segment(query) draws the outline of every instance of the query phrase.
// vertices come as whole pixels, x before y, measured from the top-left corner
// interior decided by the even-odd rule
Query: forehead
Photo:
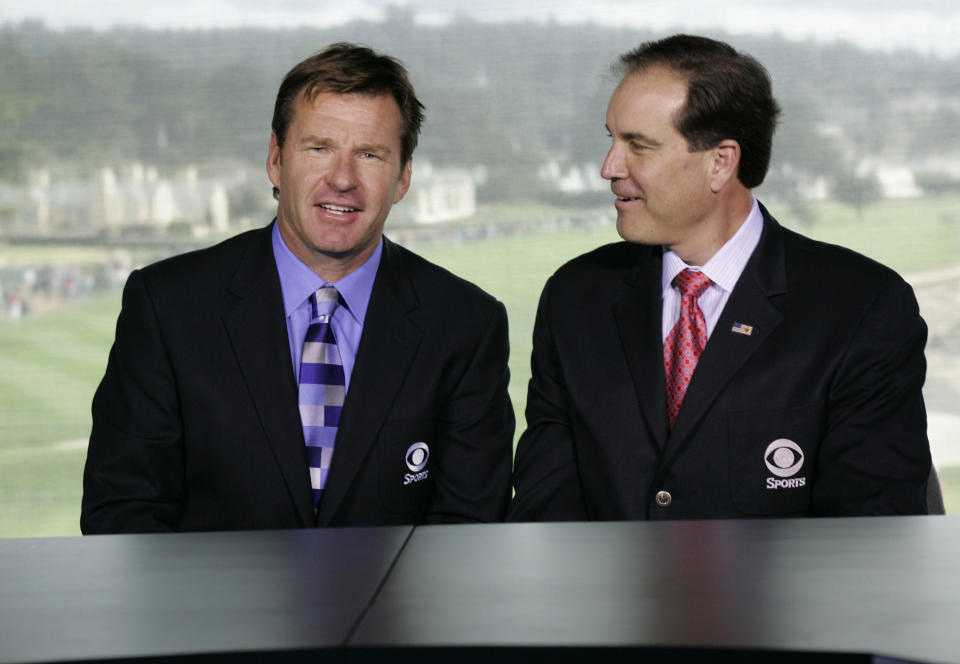
[[[641,71],[628,74],[616,88],[609,103],[607,116],[608,124],[612,130],[614,126],[625,128],[635,123],[642,123],[646,125],[674,125],[674,119],[686,102],[688,83],[681,75],[665,67],[654,66]]]
[[[294,132],[326,134],[330,133],[355,135],[359,139],[367,140],[376,137],[383,142],[395,142],[399,145],[401,139],[402,119],[400,110],[393,96],[385,93],[372,95],[357,93],[344,94],[328,91],[322,91],[309,96],[302,90],[295,101],[290,126]]]

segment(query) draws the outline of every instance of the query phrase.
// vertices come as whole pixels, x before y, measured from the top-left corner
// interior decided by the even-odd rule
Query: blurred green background
[[[90,426],[89,401],[104,371],[120,301],[119,289],[70,302],[48,312],[0,321],[0,519],[0,537],[34,537],[78,535],[82,469]],[[567,259],[618,238],[610,215],[608,223],[594,227],[508,235],[452,244],[433,243],[411,248],[478,284],[506,303],[511,327],[511,396],[517,412],[517,436],[523,431],[532,328],[539,293],[547,277]],[[787,208],[769,207],[781,222],[817,238],[850,246],[893,267],[906,276],[954,266],[960,253],[960,222],[949,218],[960,206],[957,198],[877,202],[861,216],[851,208],[831,203],[816,204],[812,220],[800,225]],[[939,465],[948,512],[960,511],[960,466]],[[560,217],[564,211],[540,208],[487,211],[492,217],[512,221],[519,216]],[[0,245],[5,262],[36,260],[36,252],[53,250]],[[103,249],[88,249],[54,259],[84,261]]]

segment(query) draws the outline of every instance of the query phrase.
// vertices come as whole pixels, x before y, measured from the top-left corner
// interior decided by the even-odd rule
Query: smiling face
[[[278,146],[275,133],[271,138],[267,162],[269,179],[279,191],[278,223],[281,236],[294,254],[328,282],[335,282],[359,267],[370,257],[378,242],[391,207],[403,197],[409,186],[411,172],[410,163],[400,164],[402,120],[398,106],[392,96],[386,94],[374,96],[320,92],[311,101],[301,93],[297,99],[283,146]]]
[[[714,158],[713,151],[691,152],[686,140],[676,128],[675,117],[686,102],[687,84],[683,78],[665,67],[655,66],[626,76],[614,92],[608,106],[606,120],[612,143],[600,174],[611,182],[611,189],[616,196],[618,233],[626,240],[644,244],[668,246],[682,255],[701,252],[689,250],[702,242],[709,233],[709,219],[716,203],[711,188],[711,170]]]

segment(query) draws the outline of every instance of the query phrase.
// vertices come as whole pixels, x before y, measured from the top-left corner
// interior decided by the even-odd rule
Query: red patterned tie
[[[711,285],[711,281],[703,272],[685,269],[672,280],[672,285],[678,287],[681,293],[681,305],[679,319],[664,342],[664,362],[669,422],[672,431],[678,413],[700,355],[707,342],[707,328],[704,316],[697,303],[698,298]]]

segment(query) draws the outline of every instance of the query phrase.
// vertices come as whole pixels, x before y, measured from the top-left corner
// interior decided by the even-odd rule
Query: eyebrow
[[[636,140],[653,146],[659,146],[662,144],[658,141],[653,139],[638,131],[633,131],[629,132],[622,132],[616,135],[617,137],[628,142]],[[613,135],[613,133],[606,124],[605,127],[607,132]]]
[[[298,140],[297,144],[301,146],[307,145],[332,146],[334,142],[330,139],[320,137],[316,135],[307,135]]]
[[[368,152],[388,156],[393,153],[389,146],[382,144],[363,143],[355,146],[355,151],[360,152]],[[316,145],[324,147],[334,147],[335,143],[332,139],[322,137],[315,135],[309,135],[302,138],[298,141],[298,145]]]

